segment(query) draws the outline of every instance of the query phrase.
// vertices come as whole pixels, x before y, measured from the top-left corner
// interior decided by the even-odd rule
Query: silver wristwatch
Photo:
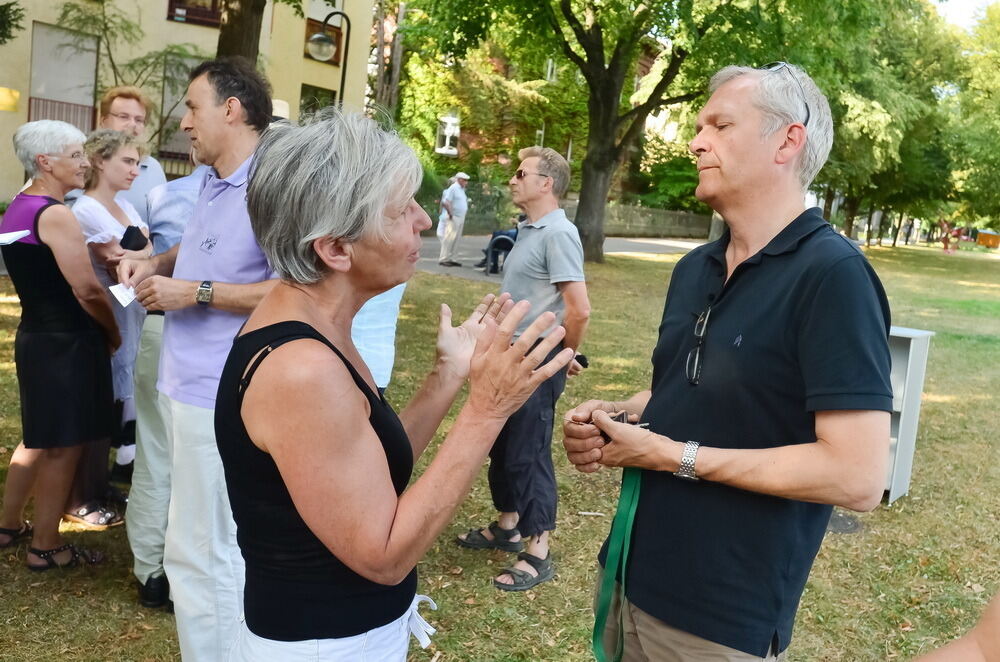
[[[699,480],[695,470],[695,465],[699,443],[694,441],[687,441],[685,444],[680,464],[678,470],[672,475],[686,480],[695,481]]]

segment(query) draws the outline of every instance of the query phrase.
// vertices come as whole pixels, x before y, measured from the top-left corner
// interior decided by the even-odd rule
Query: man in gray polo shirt
[[[503,428],[490,454],[489,481],[494,507],[500,512],[496,522],[457,537],[458,545],[474,549],[500,549],[519,553],[517,562],[493,580],[498,590],[524,591],[552,578],[554,573],[549,550],[549,533],[555,528],[557,489],[551,453],[554,411],[568,375],[576,375],[583,367],[574,360],[567,369],[544,382]],[[515,338],[540,315],[551,310],[566,330],[565,339],[552,353],[568,346],[578,350],[587,328],[590,308],[583,268],[583,251],[577,228],[566,217],[558,202],[569,186],[570,170],[565,158],[550,148],[530,147],[518,152],[522,163],[509,182],[514,203],[526,213],[527,220],[521,223],[514,247],[505,261],[502,291],[509,292],[515,300],[528,299],[533,306],[516,331]]]

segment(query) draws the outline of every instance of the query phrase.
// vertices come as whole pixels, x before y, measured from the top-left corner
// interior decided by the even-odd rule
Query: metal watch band
[[[695,481],[699,480],[695,470],[695,465],[699,443],[694,441],[686,441],[678,471],[674,472],[675,476],[686,480]]]

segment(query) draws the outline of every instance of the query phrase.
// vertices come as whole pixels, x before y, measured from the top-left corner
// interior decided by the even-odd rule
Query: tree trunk
[[[872,226],[872,219],[875,211],[873,206],[870,206],[867,218],[865,227],[866,239],[866,246],[871,246]]]
[[[860,205],[860,198],[853,196],[847,196],[844,201],[845,218],[844,225],[844,233],[848,238],[853,239],[854,221],[858,209]]]
[[[906,212],[900,213],[900,215],[893,236],[892,247],[896,247],[901,230],[906,216]]]
[[[401,2],[399,6],[396,21],[396,28],[393,35],[393,42],[391,51],[389,84],[387,97],[388,105],[394,118],[398,103],[401,66],[403,54],[403,39],[404,35],[402,31],[406,9],[406,4]]]
[[[615,159],[595,155],[594,145],[592,143],[583,162],[579,203],[574,221],[578,228],[583,246],[585,260],[591,262],[603,262],[604,223],[606,212],[606,202],[612,179],[617,163]]]
[[[221,0],[221,20],[216,57],[231,56],[241,56],[246,58],[252,65],[256,65],[264,10],[266,5],[266,0]]]
[[[892,227],[891,220],[891,211],[885,211],[880,219],[878,231],[878,246],[881,248],[884,237],[886,227]]]
[[[827,188],[824,201],[823,212],[823,217],[829,221],[831,215],[833,203],[836,197],[836,190],[831,186]]]

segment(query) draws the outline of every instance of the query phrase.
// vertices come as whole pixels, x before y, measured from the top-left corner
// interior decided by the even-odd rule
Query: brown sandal
[[[57,568],[64,569],[77,567],[81,561],[89,565],[95,565],[100,563],[105,559],[102,553],[79,548],[71,544],[65,544],[56,548],[45,550],[30,547],[28,551],[45,561],[47,565],[35,565],[28,563],[27,567],[34,572],[42,572]],[[65,563],[59,564],[53,557],[57,554],[66,551],[71,551],[71,559]]]
[[[456,543],[460,546],[470,549],[497,549],[509,552],[520,552],[523,548],[523,540],[514,541],[510,539],[521,535],[517,528],[507,529],[500,527],[497,521],[493,521],[486,528],[493,534],[493,539],[486,538],[482,533],[483,529],[470,529],[464,538],[456,537]]]

